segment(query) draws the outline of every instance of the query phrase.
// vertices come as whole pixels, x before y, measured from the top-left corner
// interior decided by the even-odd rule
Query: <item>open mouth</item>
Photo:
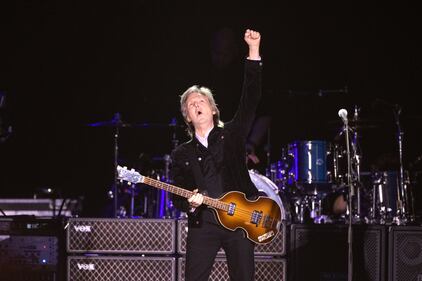
[[[197,114],[199,117],[202,113],[202,111],[198,111]]]

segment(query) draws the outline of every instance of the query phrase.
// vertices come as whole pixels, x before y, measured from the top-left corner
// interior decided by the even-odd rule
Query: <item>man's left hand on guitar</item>
[[[193,191],[194,193],[188,200],[190,207],[195,208],[200,207],[198,206],[202,205],[204,198],[202,194],[200,193],[198,193],[198,189],[196,189]]]

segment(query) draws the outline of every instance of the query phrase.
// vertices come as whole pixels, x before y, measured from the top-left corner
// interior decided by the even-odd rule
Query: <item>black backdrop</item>
[[[389,156],[397,160],[397,140],[392,105],[399,104],[402,108],[401,122],[404,133],[404,157],[406,169],[415,167],[422,152],[419,146],[422,115],[418,105],[421,75],[421,46],[417,39],[420,33],[420,22],[415,8],[405,2],[390,4],[355,4],[332,1],[305,3],[275,3],[240,1],[139,1],[0,1],[0,91],[6,98],[1,110],[3,126],[12,125],[13,133],[0,144],[0,184],[2,197],[30,196],[46,186],[58,189],[65,196],[83,196],[96,199],[86,202],[90,205],[100,203],[113,182],[113,128],[86,126],[95,122],[112,120],[114,113],[120,113],[123,121],[132,124],[165,125],[121,129],[119,141],[119,162],[136,165],[143,161],[159,166],[159,161],[150,160],[171,153],[173,132],[180,142],[186,139],[183,129],[165,126],[175,117],[178,125],[183,124],[178,107],[178,96],[191,84],[201,84],[213,89],[225,120],[230,118],[235,109],[241,83],[242,58],[246,51],[242,38],[245,28],[253,28],[263,33],[262,55],[265,62],[264,97],[259,113],[273,116],[271,131],[271,161],[278,161],[282,148],[292,141],[322,139],[331,142],[341,127],[337,113],[342,106],[352,113],[354,106],[360,107],[364,127],[360,130],[364,170],[370,170],[372,164]]]

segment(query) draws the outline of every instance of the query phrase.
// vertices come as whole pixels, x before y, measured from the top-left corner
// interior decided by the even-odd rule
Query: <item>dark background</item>
[[[337,111],[345,107],[351,115],[355,106],[359,108],[363,127],[359,129],[363,170],[368,172],[375,163],[390,163],[397,170],[398,146],[393,110],[397,104],[402,108],[403,149],[405,169],[418,171],[419,158],[422,154],[420,133],[422,117],[420,110],[421,46],[419,42],[421,21],[416,8],[406,2],[353,4],[349,1],[313,1],[309,3],[288,3],[276,1],[179,1],[0,1],[0,91],[6,98],[1,110],[3,135],[7,126],[11,125],[14,132],[0,143],[0,197],[30,197],[42,188],[49,187],[59,190],[62,196],[85,196],[85,210],[92,211],[103,202],[107,192],[113,184],[114,128],[87,126],[98,121],[109,121],[119,112],[123,121],[136,126],[119,130],[119,162],[137,167],[144,165],[160,168],[161,163],[158,159],[171,152],[174,135],[180,142],[186,140],[177,97],[192,84],[206,85],[213,90],[225,121],[230,119],[236,107],[242,79],[242,60],[246,53],[243,33],[246,28],[256,29],[262,33],[262,55],[264,62],[264,97],[258,113],[272,115],[270,163],[280,159],[281,150],[294,140],[325,140],[332,143],[342,126]],[[177,127],[167,126],[175,117]]]

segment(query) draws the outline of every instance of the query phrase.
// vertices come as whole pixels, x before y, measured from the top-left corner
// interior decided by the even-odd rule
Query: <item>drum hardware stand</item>
[[[401,107],[397,103],[394,107],[394,114],[395,120],[397,127],[397,135],[399,158],[399,179],[397,205],[397,211],[396,215],[393,220],[398,225],[406,223],[408,220],[413,223],[414,219],[414,215],[410,213],[408,204],[410,201],[409,195],[408,186],[404,184],[404,179],[403,156],[403,137],[404,133],[401,128],[400,121]]]
[[[172,149],[174,149],[178,146],[179,142],[179,140],[177,138],[177,122],[176,118],[172,118],[172,119],[169,125],[171,127],[173,127],[172,138],[171,142],[172,144]]]
[[[130,197],[131,195],[130,204],[130,218],[133,218],[134,217],[134,213],[135,197],[135,186],[137,185],[131,185],[130,188]]]
[[[175,217],[174,210],[175,212],[173,203],[170,199],[169,197],[169,193],[163,190],[160,190],[159,195],[163,197],[164,197],[162,201],[157,201],[160,202],[164,202],[164,205],[159,207],[162,208],[162,217],[165,218],[173,218]],[[170,182],[169,177],[170,179],[170,166],[171,160],[170,155],[166,154],[163,158],[165,166],[164,171],[164,181],[166,182]]]
[[[369,223],[373,224],[376,223],[376,215],[377,205],[376,201],[377,195],[377,188],[378,188],[376,184],[380,181],[378,179],[377,182],[373,182],[372,185],[372,201],[371,199],[372,204],[370,208],[369,215],[369,219],[368,217]]]
[[[163,190],[159,190],[158,195],[161,198],[157,198],[157,202],[164,202],[162,206],[158,206],[158,213],[160,218],[175,218],[176,216],[175,212],[176,212],[175,208],[172,201],[169,197],[169,193]],[[170,175],[170,169],[171,159],[170,155],[166,154],[163,156],[164,166],[164,179],[158,179],[169,183],[171,182]],[[171,142],[173,150],[178,146],[179,142],[177,138],[177,122],[176,118],[172,118],[169,126],[173,128]]]
[[[114,141],[114,180],[113,191],[114,197],[113,195],[114,203],[114,217],[119,217],[118,213],[118,177],[117,173],[118,159],[118,155],[119,149],[118,145],[119,133],[119,127],[122,123],[121,117],[120,113],[115,113],[112,120],[112,123],[115,124]]]
[[[295,219],[297,220],[296,223],[304,223],[304,215],[303,217],[304,211],[304,206],[302,203],[301,199],[297,198],[296,197],[293,203],[294,211],[295,215],[296,213],[296,217]]]
[[[314,223],[318,224],[322,224],[327,222],[327,217],[322,215],[321,209],[322,201],[321,197],[317,195],[313,195],[309,197],[311,205],[310,214],[310,216]]]
[[[376,222],[376,210],[377,206],[376,201],[376,193],[377,191],[374,184],[373,183],[372,196],[372,203],[371,208],[369,214],[369,224],[370,222],[372,224]]]
[[[314,220],[316,219],[319,213],[319,205],[320,205],[317,198],[317,195],[305,195],[304,202],[306,207],[307,205],[309,209],[309,216],[311,220],[315,222]],[[317,208],[318,206],[318,210]]]
[[[376,174],[376,177],[373,182],[372,199],[372,204],[370,212],[370,223],[375,223],[382,224],[391,223],[391,210],[388,209],[386,202],[386,198],[384,198],[383,185],[385,184],[385,180],[382,174]]]
[[[353,184],[356,190],[356,204],[357,204],[354,216],[355,222],[361,222],[362,218],[361,213],[361,189],[360,164],[361,156],[358,151],[359,148],[358,139],[359,138],[357,126],[353,131],[353,138],[351,143],[353,151],[353,164],[354,169],[352,185]],[[356,125],[359,118],[360,109],[355,105],[354,112],[353,120]]]
[[[293,204],[295,213],[297,214],[297,222],[302,224],[308,222],[308,219],[314,223],[319,224],[323,223],[323,220],[321,220],[321,200],[317,194],[307,194],[295,199]],[[309,214],[304,212],[309,211]]]
[[[270,135],[271,137],[270,127],[268,127],[267,134],[267,144],[265,150],[266,148],[266,161],[267,161],[266,165],[269,169],[271,166],[271,144]]]
[[[114,170],[115,172],[113,189],[114,209],[114,217],[118,218],[127,216],[126,210],[124,206],[120,206],[118,209],[118,177],[117,173],[118,159],[119,148],[118,144],[119,136],[119,127],[127,126],[122,123],[121,114],[117,112],[114,115],[112,121],[111,121],[115,128],[114,139]],[[130,218],[134,218],[134,205],[135,189],[136,185],[132,184],[129,186],[130,190],[130,208],[129,212]]]

